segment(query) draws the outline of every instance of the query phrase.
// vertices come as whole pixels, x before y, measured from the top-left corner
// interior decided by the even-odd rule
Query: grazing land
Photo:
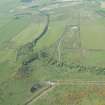
[[[0,105],[105,105],[104,97],[105,99],[105,1],[103,0],[0,0]]]

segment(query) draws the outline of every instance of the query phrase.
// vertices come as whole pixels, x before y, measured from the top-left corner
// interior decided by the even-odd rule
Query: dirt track
[[[55,86],[49,86],[49,87],[45,89],[37,95],[33,97],[23,104],[24,105],[31,105],[43,96],[45,95],[49,92],[55,88]]]
[[[70,80],[72,81],[64,80],[56,80],[58,81],[54,81],[50,82],[54,84],[52,85],[51,85],[39,94],[26,102],[24,105],[31,105],[39,99],[45,95],[49,92],[50,92],[55,88],[58,86],[63,85],[103,85],[104,86],[105,85],[105,81],[90,81],[76,80]]]

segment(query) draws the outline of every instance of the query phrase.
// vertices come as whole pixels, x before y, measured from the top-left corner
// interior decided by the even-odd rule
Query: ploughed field
[[[72,1],[68,0],[54,0],[56,1],[48,0],[1,0],[0,3],[0,105],[92,105],[103,105],[105,104],[104,100],[105,96],[104,92],[105,78],[105,30],[105,9],[101,7],[101,1],[75,0]]]

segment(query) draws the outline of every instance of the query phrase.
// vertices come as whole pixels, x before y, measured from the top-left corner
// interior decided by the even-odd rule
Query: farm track
[[[55,81],[49,81],[54,84],[52,85],[51,85],[47,88],[41,92],[36,96],[32,98],[29,100],[24,104],[22,105],[31,105],[39,99],[45,95],[49,92],[50,92],[55,88],[58,86],[65,85],[92,85],[105,86],[105,81],[90,81],[76,80],[70,80],[72,81],[66,80],[57,80]],[[46,82],[45,81],[45,83],[46,83]]]
[[[22,105],[30,105],[35,102],[43,96],[47,94],[49,92],[55,88],[55,86],[50,86],[46,88],[41,92],[35,96],[31,98],[31,99],[26,102],[24,102],[26,103]]]
[[[72,81],[71,79],[71,81],[65,80],[57,80],[59,81],[54,81],[55,85],[105,85],[105,81],[90,81],[80,80],[76,80]]]
[[[80,50],[90,51],[95,52],[105,52],[105,49],[96,49],[92,48],[94,49],[81,48],[82,49],[78,48],[65,48],[65,50],[77,51]]]

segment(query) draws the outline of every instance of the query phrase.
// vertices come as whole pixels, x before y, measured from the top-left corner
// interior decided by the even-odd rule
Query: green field
[[[1,0],[0,3],[0,105],[104,105],[105,91],[105,57],[105,23],[105,19],[104,8],[101,8],[101,0],[96,0],[90,1],[86,0],[68,1],[64,1],[54,0],[56,1],[48,0],[33,0],[33,2],[30,0]],[[31,91],[34,87],[34,92]]]
[[[56,86],[58,87],[54,88],[52,92],[50,92],[44,96],[42,96],[42,98],[34,104],[31,105],[53,105],[51,104],[56,105],[74,105],[72,104],[77,105],[92,105],[90,104],[95,105],[104,105],[105,103],[103,96],[104,98],[104,86],[99,86],[91,85],[93,86],[84,85],[86,86],[82,85],[84,86],[76,85],[59,85],[61,86]]]

